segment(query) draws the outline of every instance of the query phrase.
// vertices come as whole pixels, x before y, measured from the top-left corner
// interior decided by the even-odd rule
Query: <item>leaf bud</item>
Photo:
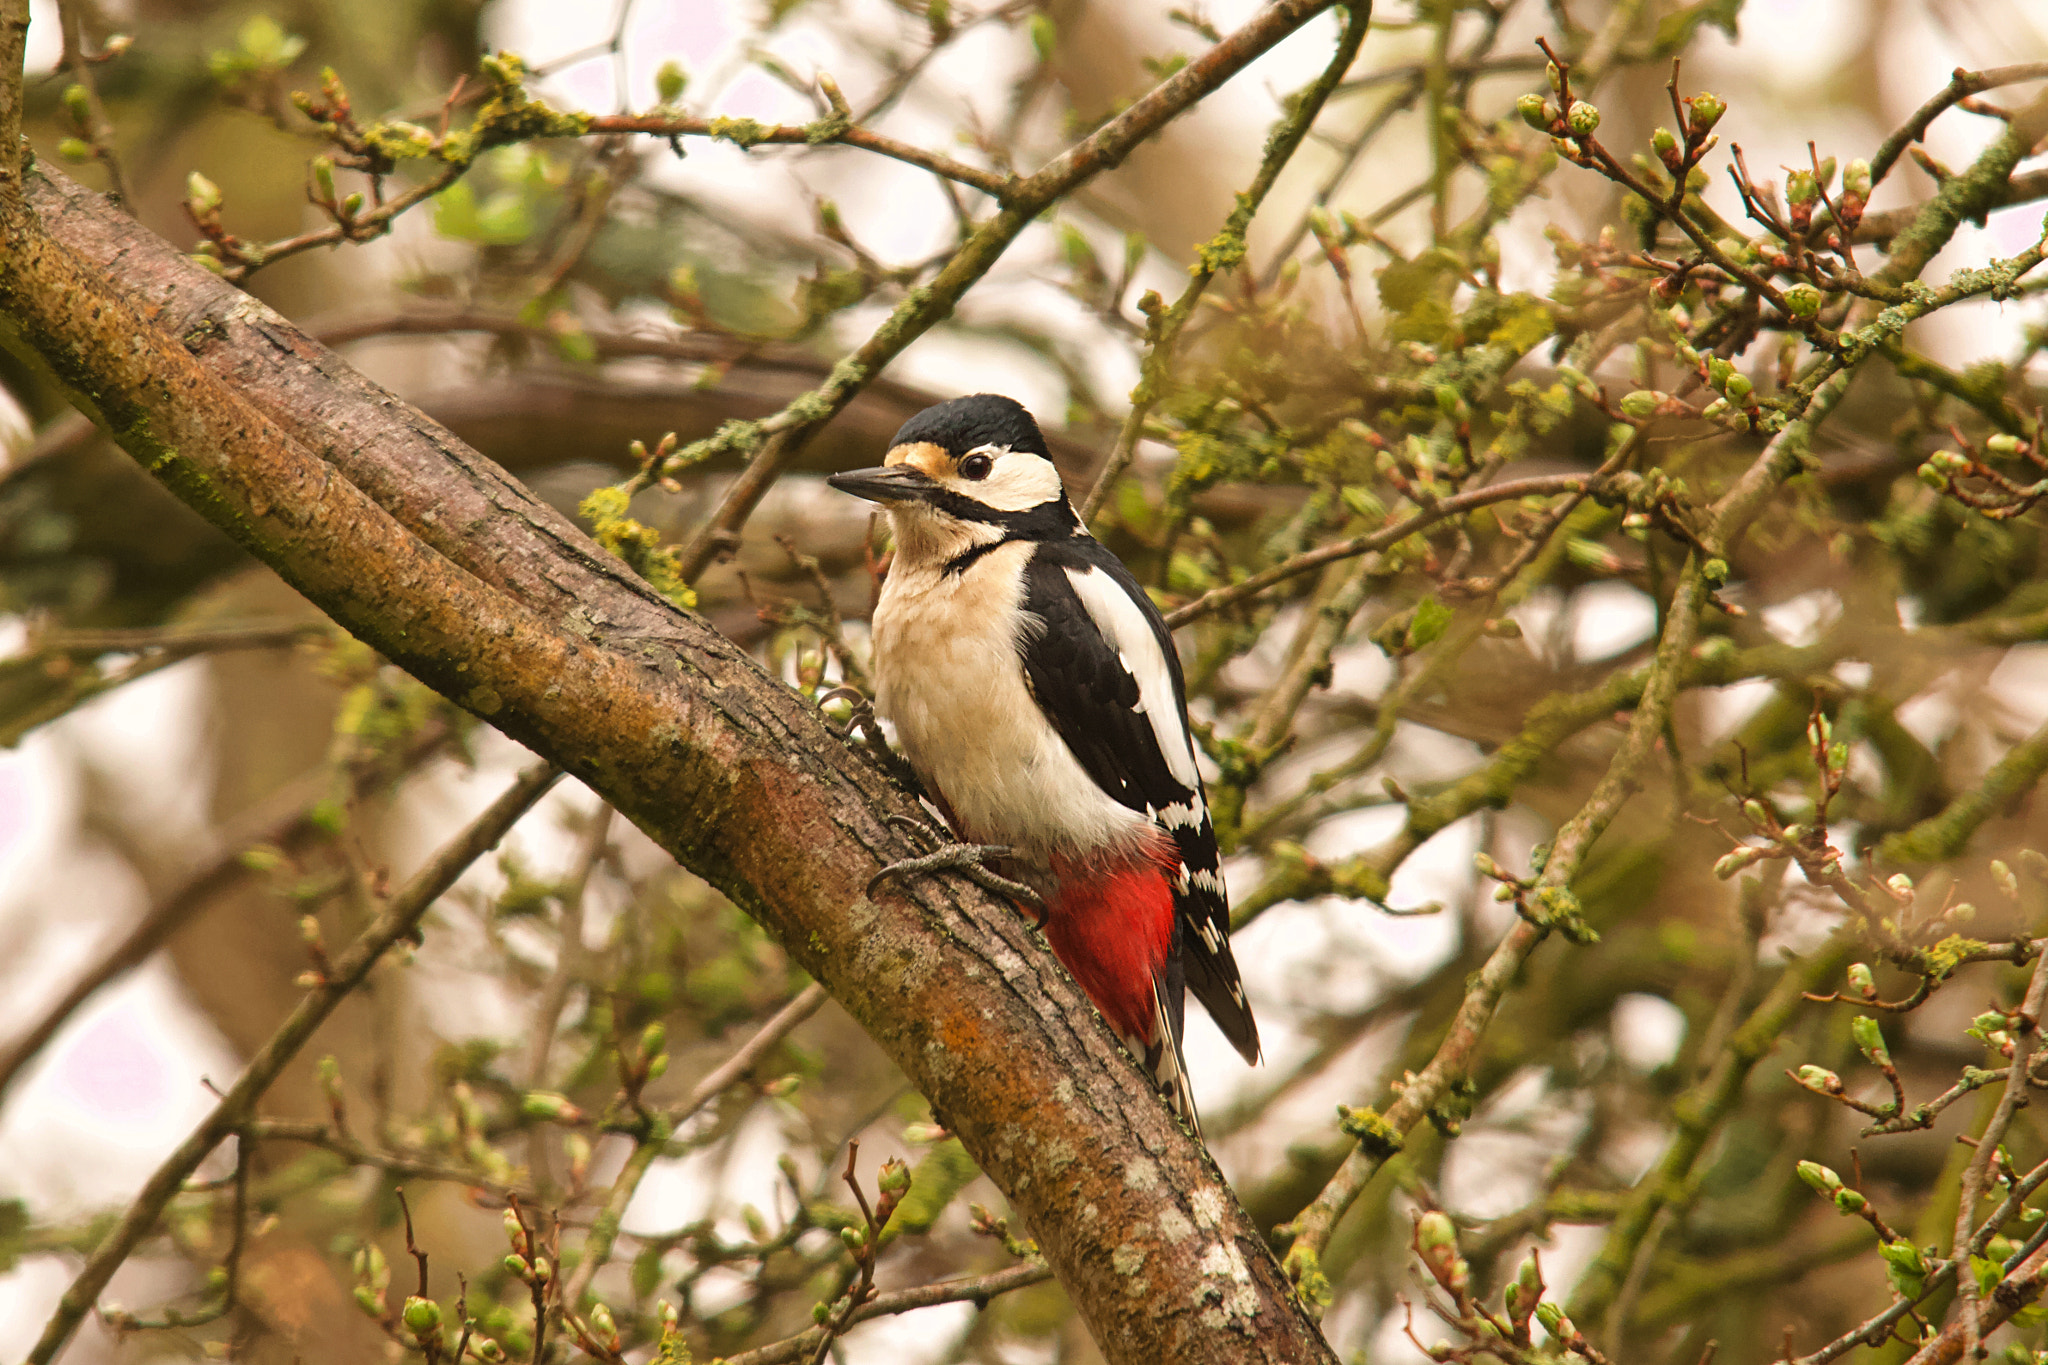
[[[1786,196],[1789,203],[1795,207],[1810,206],[1818,198],[1819,188],[1815,177],[1809,170],[1795,169],[1787,173],[1786,184]]]
[[[1873,974],[1869,966],[1861,961],[1850,964],[1846,974],[1849,986],[1867,998],[1874,998],[1876,991]]]
[[[204,213],[217,210],[222,202],[221,190],[208,178],[196,170],[188,173],[187,188],[188,200],[196,213]]]
[[[1868,1199],[1856,1190],[1845,1188],[1835,1192],[1834,1202],[1838,1210],[1846,1215],[1856,1215],[1862,1213],[1868,1206]]]
[[[1839,1076],[1831,1070],[1815,1065],[1807,1064],[1798,1068],[1797,1077],[1801,1084],[1809,1088],[1832,1094],[1841,1091],[1842,1085]]]
[[[1802,318],[1815,316],[1820,309],[1823,299],[1821,292],[1813,286],[1802,282],[1791,286],[1784,290],[1783,297],[1786,310],[1789,315]]]
[[[59,154],[65,160],[76,163],[82,163],[92,160],[96,154],[91,143],[74,136],[68,136],[60,139],[58,148]]]
[[[907,1190],[911,1183],[911,1171],[906,1163],[896,1158],[891,1158],[884,1162],[877,1176],[877,1187],[880,1192],[886,1194],[899,1194]]]
[[[1533,130],[1547,132],[1551,127],[1556,117],[1556,107],[1552,102],[1534,92],[1521,96],[1516,105],[1516,109],[1523,122]]]
[[[331,158],[323,155],[313,157],[310,164],[317,197],[320,203],[330,205],[334,203],[336,198],[336,189],[334,179],[334,164]]]
[[[359,191],[350,193],[341,203],[340,210],[343,216],[352,218],[361,212],[366,202],[363,194]]]
[[[578,1123],[584,1116],[583,1111],[565,1096],[555,1092],[535,1091],[524,1094],[521,1103],[521,1113],[529,1119]]]
[[[507,1273],[522,1281],[530,1281],[532,1276],[532,1268],[524,1258],[516,1254],[509,1254],[501,1261]]]
[[[1547,62],[1545,72],[1548,85],[1554,91],[1561,92],[1563,87],[1563,74],[1556,62]]]
[[[1829,1167],[1813,1161],[1802,1161],[1797,1164],[1796,1171],[1800,1178],[1818,1193],[1829,1196],[1844,1188],[1839,1175]]]
[[[1701,409],[1701,417],[1708,419],[1717,419],[1725,416],[1734,410],[1728,400],[1722,397],[1717,397]]]
[[[1624,414],[1632,418],[1643,419],[1651,417],[1664,400],[1664,395],[1660,392],[1648,390],[1636,390],[1627,394],[1620,400],[1619,407]]]
[[[1730,400],[1737,403],[1743,403],[1753,391],[1753,383],[1744,375],[1738,372],[1730,375],[1725,382],[1724,390]]]
[[[1930,461],[1917,466],[1916,473],[1918,480],[1931,489],[1941,491],[1946,489],[1948,481],[1947,476],[1943,473]]]
[[[1568,1339],[1575,1334],[1569,1319],[1565,1315],[1561,1306],[1554,1301],[1546,1300],[1537,1305],[1535,1312],[1537,1319],[1552,1336],[1561,1339]]]
[[[1600,125],[1601,116],[1597,108],[1591,104],[1583,101],[1578,101],[1571,106],[1566,116],[1567,126],[1575,137],[1590,137]]]
[[[1889,1066],[1890,1058],[1878,1021],[1873,1017],[1865,1015],[1856,1017],[1851,1021],[1852,1035],[1858,1047],[1874,1065],[1881,1067]]]
[[[67,112],[80,127],[89,127],[91,120],[90,95],[83,85],[74,83],[65,88],[62,99]]]
[[[673,105],[679,101],[687,88],[688,74],[678,61],[671,59],[662,63],[655,76],[656,91],[659,102],[664,105]]]
[[[1677,157],[1678,145],[1676,136],[1667,128],[1660,126],[1654,132],[1651,139],[1653,149],[1668,163]]]
[[[406,1328],[423,1342],[439,1331],[442,1321],[442,1312],[438,1304],[432,1300],[415,1295],[406,1298],[402,1311],[402,1320]]]
[[[1872,190],[1872,169],[1868,160],[1857,158],[1848,162],[1841,173],[1844,192],[1860,200],[1867,200]]]
[[[1693,126],[1696,130],[1704,132],[1713,128],[1726,112],[1726,104],[1720,97],[1710,92],[1702,92],[1688,100]]]
[[[1975,918],[1977,911],[1973,903],[1963,902],[1955,905],[1944,916],[1949,922],[1960,925],[1969,923]]]
[[[1993,860],[1990,864],[1990,871],[2001,892],[2010,899],[2018,900],[2019,888],[2017,879],[2009,866],[2003,860]]]
[[[517,1213],[508,1207],[502,1215],[502,1224],[513,1252],[522,1254],[529,1249],[528,1235]]]
[[[1995,453],[2009,455],[2016,453],[2021,445],[2020,438],[2014,434],[2002,432],[1991,435],[1985,442],[1986,449]]]
[[[1447,1215],[1439,1211],[1431,1210],[1423,1214],[1418,1220],[1416,1229],[1417,1245],[1426,1253],[1433,1251],[1455,1248],[1456,1236],[1454,1224]]]
[[[1915,884],[1908,874],[1901,872],[1888,877],[1885,884],[1890,894],[1900,900],[1909,900],[1915,895]]]

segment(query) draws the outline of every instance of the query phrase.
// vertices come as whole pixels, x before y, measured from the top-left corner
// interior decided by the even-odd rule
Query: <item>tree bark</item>
[[[1168,1113],[1077,989],[1010,906],[946,879],[923,878],[871,901],[862,890],[878,864],[911,852],[883,820],[914,805],[730,640],[660,597],[518,482],[236,288],[203,271],[94,195],[40,167],[26,175],[24,209],[0,208],[0,313],[9,347],[37,358],[145,467],[358,637],[419,678],[582,779],[675,856],[746,909],[871,1032],[1025,1218],[1110,1361],[1134,1364],[1335,1360],[1207,1154]]]

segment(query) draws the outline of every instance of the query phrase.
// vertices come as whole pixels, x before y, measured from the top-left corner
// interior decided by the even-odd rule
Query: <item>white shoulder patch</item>
[[[1082,569],[1066,568],[1064,572],[1088,614],[1138,684],[1141,711],[1146,715],[1170,774],[1191,791],[1200,786],[1190,738],[1186,732],[1174,692],[1171,672],[1150,624],[1141,609],[1114,579],[1092,567]]]

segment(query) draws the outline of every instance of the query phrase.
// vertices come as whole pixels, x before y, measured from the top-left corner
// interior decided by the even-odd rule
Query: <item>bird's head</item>
[[[1080,527],[1041,433],[1028,411],[1012,398],[977,393],[927,408],[910,419],[896,434],[883,466],[831,475],[827,481],[834,488],[879,503],[890,512],[901,552],[952,557],[960,548],[1007,539],[1042,539],[1072,534]]]

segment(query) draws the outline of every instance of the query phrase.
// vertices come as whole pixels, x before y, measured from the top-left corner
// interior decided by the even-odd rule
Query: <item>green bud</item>
[[[1566,116],[1567,125],[1573,135],[1579,137],[1590,137],[1599,127],[1601,119],[1598,109],[1589,103],[1578,101],[1571,106]]]
[[[1796,169],[1788,172],[1786,183],[1786,194],[1788,202],[1795,206],[1810,205],[1818,198],[1819,188],[1814,176],[1810,171]]]
[[[1885,884],[1889,892],[1895,897],[1903,900],[1912,898],[1915,893],[1915,884],[1908,874],[1902,872],[1894,874],[1887,879]]]
[[[1536,131],[1548,132],[1556,117],[1556,107],[1552,102],[1534,92],[1521,96],[1516,105],[1517,112],[1525,124]]]
[[[1720,356],[1709,357],[1707,364],[1707,377],[1710,386],[1717,390],[1724,390],[1735,371],[1731,362]]]
[[[1945,918],[1951,922],[1958,925],[1966,924],[1974,920],[1977,912],[1973,903],[1963,902],[1955,905],[1947,912]]]
[[[1856,1016],[1852,1023],[1852,1035],[1859,1048],[1873,1064],[1882,1067],[1890,1065],[1890,1057],[1877,1020],[1870,1016]]]
[[[588,1316],[590,1325],[604,1340],[606,1345],[619,1334],[614,1315],[606,1303],[598,1302],[593,1307]]]
[[[2010,899],[2018,900],[2019,886],[2015,875],[2007,864],[2001,860],[1993,860],[1990,864],[1990,871],[2001,892]]]
[[[1724,386],[1724,391],[1732,402],[1742,403],[1749,397],[1753,389],[1753,382],[1739,372],[1730,375]]]
[[[1667,128],[1660,126],[1654,132],[1651,139],[1652,146],[1661,158],[1670,158],[1676,155],[1678,147],[1677,137]]]
[[[1862,1213],[1868,1206],[1868,1199],[1859,1192],[1852,1189],[1844,1188],[1834,1194],[1834,1202],[1838,1210],[1846,1215],[1856,1215]]]
[[[1883,1245],[1879,1250],[1882,1256],[1890,1266],[1909,1275],[1924,1277],[1928,1269],[1926,1260],[1918,1247],[1902,1238]]]
[[[532,1269],[524,1258],[516,1254],[509,1254],[503,1258],[502,1264],[507,1273],[523,1281],[530,1279]]]
[[[1727,880],[1756,862],[1762,855],[1763,850],[1751,847],[1745,847],[1734,850],[1718,859],[1711,870],[1717,879]]]
[[[369,1285],[358,1285],[353,1288],[353,1297],[359,1308],[367,1315],[382,1319],[386,1309],[381,1292]]]
[[[1832,1197],[1835,1192],[1844,1188],[1839,1175],[1827,1166],[1811,1161],[1802,1161],[1797,1164],[1796,1171],[1800,1178],[1818,1193]]]
[[[507,1236],[509,1245],[514,1252],[523,1254],[528,1246],[528,1238],[526,1230],[515,1212],[509,1208],[502,1213],[502,1225]]]
[[[1730,570],[1726,561],[1717,557],[1708,559],[1702,566],[1702,576],[1709,585],[1718,587],[1727,581]]]
[[[1632,418],[1643,419],[1651,417],[1664,400],[1664,396],[1661,392],[1646,390],[1636,390],[1627,394],[1620,400],[1619,407],[1624,414]]]
[[[1802,282],[1791,286],[1784,290],[1783,296],[1786,310],[1793,317],[1811,317],[1817,314],[1823,301],[1823,297],[1818,289],[1811,285]]]
[[[647,1025],[641,1036],[639,1050],[642,1057],[651,1057],[662,1052],[665,1046],[666,1036],[665,1024],[661,1021],[657,1020]]]
[[[401,1315],[404,1326],[423,1342],[439,1331],[442,1321],[442,1312],[437,1303],[431,1300],[416,1295],[406,1298]]]
[[[1701,417],[1711,420],[1720,418],[1734,411],[1733,407],[1725,397],[1717,397],[1701,409]]]
[[[1874,996],[1875,992],[1874,976],[1869,966],[1861,962],[1851,963],[1847,971],[1847,981],[1851,988],[1868,998]]]
[[[544,1283],[552,1277],[553,1268],[548,1258],[544,1256],[537,1256],[531,1259],[532,1277],[535,1282]]]
[[[555,1092],[533,1091],[524,1095],[520,1104],[523,1116],[532,1119],[549,1121],[578,1122],[584,1117],[583,1111],[565,1096]]]
[[[344,216],[352,218],[361,213],[366,201],[363,193],[359,191],[350,193],[341,203],[340,210]]]
[[[1838,1075],[1832,1071],[1816,1065],[1809,1064],[1800,1066],[1797,1073],[1798,1078],[1803,1085],[1829,1093],[1833,1093],[1841,1089],[1841,1082]]]
[[[2021,445],[2020,438],[2010,433],[2001,433],[1992,434],[1985,442],[1986,449],[1991,452],[2008,455],[2016,453]]]
[[[877,1181],[877,1189],[884,1194],[899,1194],[907,1190],[911,1183],[911,1172],[906,1163],[896,1158],[891,1158],[884,1162],[878,1174]]]
[[[74,83],[65,88],[62,99],[67,112],[79,127],[89,127],[91,120],[90,95],[83,85]]]
[[[1746,818],[1759,827],[1767,827],[1771,824],[1768,810],[1762,801],[1756,798],[1747,798],[1742,804],[1742,810]]]
[[[1857,158],[1847,162],[1842,174],[1843,188],[1846,193],[1859,199],[1867,200],[1872,190],[1872,169],[1868,160]]]
[[[1034,11],[1028,22],[1028,33],[1037,58],[1042,62],[1050,60],[1056,46],[1057,36],[1056,24],[1050,15],[1040,11]]]
[[[1689,102],[1692,121],[1695,128],[1701,131],[1712,129],[1726,112],[1726,103],[1719,97],[1709,92],[1703,92],[1691,98]]]
[[[1923,484],[1937,491],[1946,490],[1948,479],[1931,461],[1917,467],[1916,476]]]
[[[679,101],[687,88],[688,74],[678,61],[671,59],[662,63],[655,76],[656,91],[659,102],[664,105],[674,105]]]
[[[849,1250],[858,1251],[866,1244],[865,1232],[861,1228],[849,1226],[840,1229],[840,1237],[843,1243]]]
[[[188,173],[187,188],[188,200],[196,213],[204,213],[219,209],[222,202],[221,192],[213,182],[197,170]]]
[[[1535,1311],[1536,1318],[1553,1337],[1566,1338],[1570,1335],[1569,1320],[1565,1317],[1562,1307],[1553,1301],[1546,1300],[1538,1304]]]
[[[74,136],[68,136],[61,139],[58,146],[59,155],[65,160],[76,163],[84,163],[93,159],[96,153],[91,143]]]
[[[1547,83],[1554,92],[1561,92],[1563,87],[1563,75],[1556,62],[1547,62],[1545,70]]]
[[[814,1324],[823,1325],[831,1315],[831,1307],[828,1302],[820,1301],[813,1304],[812,1313]]]
[[[330,157],[322,155],[312,158],[311,168],[316,194],[322,204],[333,204],[336,198],[336,189],[334,179],[334,164]]]
[[[1455,1226],[1447,1215],[1439,1211],[1431,1210],[1423,1214],[1416,1224],[1417,1244],[1424,1252],[1454,1248],[1456,1244]]]

